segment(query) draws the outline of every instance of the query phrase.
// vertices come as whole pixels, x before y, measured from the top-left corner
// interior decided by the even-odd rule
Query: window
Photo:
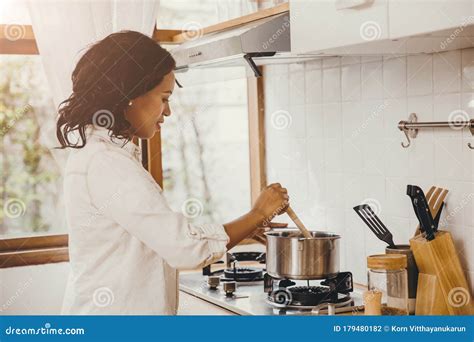
[[[246,69],[242,67],[194,70],[177,77],[185,88],[176,92],[171,104],[174,115],[168,119],[162,133],[163,147],[164,188],[168,199],[174,210],[183,212],[193,220],[204,222],[225,222],[248,210],[250,203],[249,142]],[[0,209],[0,239],[20,236],[43,235],[66,232],[62,194],[61,166],[64,161],[56,160],[52,147],[57,145],[54,135],[56,111],[49,96],[40,55],[0,55],[0,66],[5,72],[0,77],[0,169],[2,173]],[[202,0],[195,6],[186,1],[161,0],[157,28],[194,30],[278,4],[282,0],[244,1],[238,6],[230,1]],[[5,0],[1,7],[7,10],[0,14],[0,22],[5,24],[14,23],[21,29],[30,26],[27,8],[13,1]],[[61,242],[55,244],[66,247],[67,235],[60,235]],[[186,27],[197,16],[200,21],[197,26]],[[48,239],[48,245],[54,243]]]
[[[181,212],[195,222],[226,222],[250,209],[250,196],[249,149],[246,69],[242,67],[234,68],[215,68],[191,70],[185,73],[177,73],[176,76],[184,88],[176,89],[170,104],[173,115],[166,119],[162,130],[163,178],[165,195],[173,209]],[[159,28],[177,28],[185,30],[199,30],[204,27],[229,18],[222,18],[221,7],[216,0],[201,1],[193,6],[189,1],[176,1],[164,0],[159,3],[161,8],[157,22]],[[192,18],[199,18],[199,23],[194,22]]]
[[[186,216],[199,222],[225,222],[250,209],[250,187],[248,131],[247,88],[245,68],[241,68],[204,69],[189,71],[185,74],[178,73],[177,77],[183,85],[184,89],[176,89],[170,103],[173,114],[166,119],[162,131],[163,153],[164,189],[167,198],[174,210],[183,212]],[[211,79],[215,74],[229,76],[221,80]]]
[[[2,72],[0,78],[0,184],[0,236],[4,237],[25,236],[35,234],[46,234],[65,230],[64,215],[61,198],[62,188],[60,169],[52,154],[51,147],[51,125],[55,123],[56,111],[48,94],[48,88],[39,56],[5,55],[0,55],[0,68]]]
[[[66,228],[61,198],[62,192],[62,184],[59,164],[53,156],[52,147],[57,145],[52,135],[56,117],[56,110],[51,99],[40,56],[36,55],[0,55],[0,137],[0,238],[7,238],[36,235],[46,235],[65,232]],[[25,2],[3,0],[1,6],[0,23],[4,24],[3,33],[8,40],[15,41],[24,37],[27,26],[32,23]]]

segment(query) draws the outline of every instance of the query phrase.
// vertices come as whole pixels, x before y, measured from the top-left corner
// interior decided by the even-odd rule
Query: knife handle
[[[407,195],[411,198],[415,213],[420,223],[420,227],[424,234],[426,239],[429,241],[433,240],[435,237],[435,223],[432,215],[429,209],[427,201],[422,189],[420,187],[413,185],[407,185]]]

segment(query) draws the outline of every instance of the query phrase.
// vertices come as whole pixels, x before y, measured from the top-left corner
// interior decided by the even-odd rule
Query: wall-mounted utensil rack
[[[404,132],[407,139],[407,143],[403,142],[401,144],[403,148],[408,148],[411,144],[411,139],[416,139],[419,129],[428,128],[449,128],[454,129],[461,130],[465,128],[469,128],[470,132],[474,137],[474,119],[466,120],[455,121],[437,122],[418,122],[418,118],[416,113],[411,113],[407,121],[403,120],[399,122],[398,127],[400,131]],[[474,145],[472,143],[468,143],[468,147],[471,149],[474,149]]]

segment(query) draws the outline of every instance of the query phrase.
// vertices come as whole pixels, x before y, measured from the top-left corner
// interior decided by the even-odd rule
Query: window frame
[[[68,234],[57,234],[53,235],[41,235],[21,237],[0,238],[0,269],[5,268],[46,264],[69,261],[68,244]],[[247,78],[248,115],[249,121],[249,153],[251,189],[251,200],[253,204],[262,189],[266,186],[265,135],[264,115],[265,111],[263,86],[264,76],[257,78],[253,76]],[[161,133],[159,131],[151,140],[134,139],[133,142],[141,147],[143,157],[143,166],[148,170],[159,186],[163,187],[162,150]],[[18,25],[25,29],[25,33],[20,39],[12,41],[6,37],[4,33],[7,25],[0,23],[0,54],[38,55],[39,51],[35,39],[33,30],[31,25]],[[209,33],[224,30],[267,17],[290,11],[288,3],[284,3],[280,5],[204,28],[203,33]],[[179,30],[159,29],[155,28],[152,38],[161,43],[172,44],[179,44],[183,37],[183,31]],[[261,232],[247,238],[243,243],[249,243],[256,242],[265,243],[265,238]],[[265,68],[261,68],[262,76]]]

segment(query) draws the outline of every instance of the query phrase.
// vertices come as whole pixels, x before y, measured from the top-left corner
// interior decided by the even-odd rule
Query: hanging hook
[[[407,148],[411,145],[411,141],[407,130],[402,131],[404,132],[407,140],[407,143],[402,142],[401,145],[403,148]]]
[[[474,149],[474,145],[471,143],[469,143],[467,144],[470,149]]]
[[[415,139],[419,130],[416,128],[408,128],[407,125],[410,124],[417,123],[418,119],[416,113],[411,113],[408,119],[408,121],[400,121],[398,125],[399,130],[403,132],[405,135],[408,143],[402,142],[401,145],[404,148],[408,148],[411,144],[411,139]]]

